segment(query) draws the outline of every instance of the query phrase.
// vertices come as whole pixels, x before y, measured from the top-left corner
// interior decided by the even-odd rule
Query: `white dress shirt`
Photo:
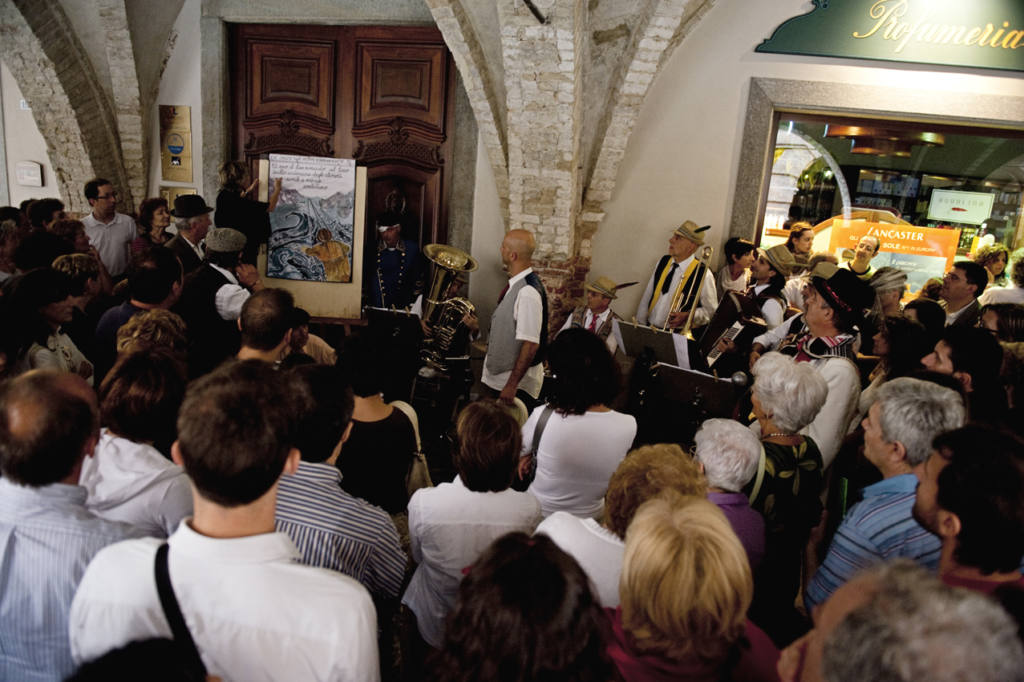
[[[513,318],[516,323],[516,340],[539,344],[543,317],[543,302],[539,293],[533,286],[525,285],[519,290],[513,311]],[[543,380],[543,363],[539,363],[528,368],[518,384],[518,390],[523,390],[534,398],[538,398]],[[481,380],[483,384],[495,390],[502,391],[512,371],[493,375],[487,368],[487,364],[485,359]],[[528,268],[508,280],[509,289],[534,271]]]
[[[773,329],[781,324],[784,318],[785,311],[779,301],[773,298],[769,298],[761,306],[762,315],[767,325],[767,329]],[[756,284],[753,289],[755,297],[770,286],[770,282],[763,284]]]
[[[285,680],[378,681],[379,673],[375,608],[367,591],[358,582],[340,573],[299,564],[300,554],[286,534],[276,532],[238,538],[214,539],[195,532],[186,520],[169,539],[169,572],[176,597],[187,625],[210,675],[247,682]],[[71,607],[69,622],[72,655],[79,664],[137,639],[172,636],[155,588],[154,563],[160,539],[148,538],[117,543],[101,551],[87,568]]]
[[[213,263],[209,263],[210,267],[222,274],[228,279],[229,283],[220,287],[215,294],[215,309],[222,319],[229,321],[239,319],[243,305],[251,295],[250,291],[240,285],[234,273]]]
[[[621,334],[619,327],[618,320],[613,319],[611,331],[605,341],[610,353],[614,355],[619,345],[619,339]],[[611,308],[606,308],[603,312],[598,315],[598,320],[594,328],[595,332],[601,328],[612,313]],[[583,328],[590,329],[594,316],[592,310],[588,307],[584,313]],[[572,323],[572,315],[570,315],[559,330],[559,333],[571,327]]]
[[[535,534],[546,534],[560,548],[575,559],[593,583],[602,606],[613,609],[619,605],[619,584],[624,554],[624,542],[610,530],[600,525],[596,520],[579,518],[565,512],[556,512],[547,518],[538,526]]]
[[[1016,287],[999,288],[995,287],[990,287],[978,298],[979,306],[1001,303],[1012,303],[1020,305],[1024,305],[1024,288]]]
[[[662,327],[666,324],[672,300],[684,275],[696,256],[692,255],[679,263],[669,282],[668,291],[660,296],[653,309],[649,313],[648,309],[657,283],[655,278],[657,267],[650,278],[637,310],[636,317],[639,324],[649,324],[656,327]],[[709,270],[704,276],[700,293],[700,303],[694,312],[691,327],[700,327],[708,322],[718,306],[715,278]],[[665,267],[671,268],[672,260]]]
[[[436,648],[442,645],[445,618],[454,604],[463,569],[473,564],[482,552],[498,537],[513,531],[532,532],[540,520],[540,510],[537,500],[529,494],[508,489],[501,492],[476,492],[469,490],[457,476],[453,482],[416,491],[408,504],[408,518],[412,557],[418,565],[402,600],[415,614],[420,634],[427,643]]]
[[[190,482],[182,469],[167,459],[152,446],[112,435],[104,428],[93,456],[85,458],[78,483],[88,490],[87,508],[101,518],[128,523],[141,529],[149,536],[165,538],[174,532],[182,519],[192,514],[193,502]]]
[[[113,219],[108,223],[102,223],[91,213],[82,219],[86,234],[90,240],[90,244],[96,248],[101,260],[111,276],[115,277],[124,273],[127,269],[130,256],[130,244],[138,234],[135,221],[129,216],[115,212]]]

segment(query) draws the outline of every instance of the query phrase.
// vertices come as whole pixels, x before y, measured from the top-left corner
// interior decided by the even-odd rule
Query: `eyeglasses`
[[[98,194],[97,199],[104,199],[115,198],[118,196],[118,192],[114,191],[110,193],[105,195],[99,195]]]

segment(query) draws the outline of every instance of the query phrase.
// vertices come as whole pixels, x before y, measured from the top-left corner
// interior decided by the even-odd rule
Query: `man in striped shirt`
[[[75,375],[50,371],[34,371],[9,381],[0,392],[0,537],[0,679],[31,681],[62,679],[74,672],[68,633],[68,616],[75,591],[93,555],[108,545],[143,533],[128,525],[95,517],[86,507],[87,490],[77,484],[83,460],[92,455],[99,436],[99,412],[95,394],[83,379]]]
[[[349,494],[340,487],[341,474],[334,464],[351,429],[353,398],[340,369],[324,365],[306,365],[293,370],[298,382],[304,384],[313,398],[313,407],[301,419],[299,448],[302,458],[295,474],[281,477],[278,493],[275,522],[276,529],[287,534],[302,554],[302,562],[313,566],[340,571],[359,581],[378,599],[396,598],[401,587],[407,560],[400,546],[397,532],[389,515],[381,509]]]
[[[911,516],[919,477],[914,473],[928,459],[933,439],[942,432],[962,426],[966,418],[966,411],[961,397],[954,390],[913,378],[898,378],[883,384],[864,421],[864,455],[882,474],[883,480],[868,486],[862,490],[863,499],[849,510],[838,529],[824,561],[804,591],[805,603],[809,611],[826,599],[860,570],[875,563],[897,557],[909,558],[933,570],[938,566],[941,542]]]

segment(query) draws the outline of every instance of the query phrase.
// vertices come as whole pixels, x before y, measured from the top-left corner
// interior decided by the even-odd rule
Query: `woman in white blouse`
[[[75,373],[93,385],[93,365],[79,350],[69,336],[62,331],[62,326],[71,322],[75,303],[71,295],[71,279],[67,274],[48,268],[40,268],[28,272],[12,281],[9,290],[11,305],[12,319],[21,320],[23,325],[14,332],[20,335],[20,351],[16,369],[18,373],[34,369],[50,369]]]
[[[528,491],[538,499],[545,518],[556,511],[565,511],[579,517],[599,517],[603,508],[603,499],[610,477],[631,447],[637,428],[635,418],[609,408],[619,391],[619,370],[605,344],[593,333],[581,328],[563,330],[549,348],[547,358],[552,375],[548,404],[535,410],[522,429],[523,455],[520,461],[520,474],[524,474],[532,465],[535,432],[546,416],[546,422],[536,446],[536,475]]]

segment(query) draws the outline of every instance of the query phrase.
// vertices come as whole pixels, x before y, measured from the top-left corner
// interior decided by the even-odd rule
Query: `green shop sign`
[[[1024,0],[812,0],[814,7],[809,13],[789,19],[778,27],[771,37],[755,48],[759,52],[880,60],[1019,71],[1024,71]]]

